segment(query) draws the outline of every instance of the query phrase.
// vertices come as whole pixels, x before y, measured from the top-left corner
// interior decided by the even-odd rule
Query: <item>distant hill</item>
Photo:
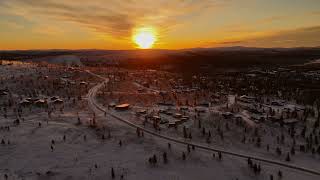
[[[71,54],[74,57],[79,58],[84,65],[116,65],[131,68],[161,68],[168,65],[174,69],[181,70],[195,71],[204,69],[225,68],[232,68],[258,66],[274,66],[302,64],[307,63],[313,60],[320,58],[320,47],[306,48],[308,47],[288,48],[260,48],[235,46],[237,47],[204,48],[199,48],[175,50],[163,50],[159,49],[143,50],[97,50],[93,49],[83,50],[52,50],[8,51],[0,51],[0,58],[8,60],[26,60],[37,61],[41,60],[50,62],[54,56],[70,57]]]

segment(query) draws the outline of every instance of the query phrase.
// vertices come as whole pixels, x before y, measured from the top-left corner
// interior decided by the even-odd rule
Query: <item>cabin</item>
[[[60,99],[56,96],[54,96],[49,99],[52,101],[56,101],[54,100]]]
[[[47,104],[47,102],[45,100],[41,99],[38,100],[33,103],[38,106],[43,106]]]
[[[165,124],[170,122],[166,119],[161,118],[163,119],[160,120],[160,124]]]
[[[212,101],[209,103],[213,104],[217,104],[221,101],[219,99],[215,98],[210,100]]]
[[[289,119],[284,119],[283,122],[285,125],[293,125],[297,123],[299,121],[297,119],[291,118]]]
[[[257,100],[256,99],[255,97],[243,95],[244,96],[239,96],[241,97],[237,98],[238,101],[246,103],[253,103]]]
[[[266,119],[264,117],[256,114],[251,114],[251,115],[250,119],[256,123],[259,123],[264,121]]]
[[[170,111],[168,110],[163,113],[170,116],[173,114],[171,111]]]
[[[117,106],[116,105],[115,103],[109,103],[108,106],[109,107],[113,108]]]
[[[188,121],[189,117],[190,116],[185,116],[185,115],[180,118],[185,119],[187,119]]]
[[[25,99],[19,102],[19,104],[23,106],[31,105],[32,104],[29,100]]]
[[[130,106],[131,105],[126,103],[124,104],[120,104],[115,106],[115,109],[121,111],[128,110]]]
[[[168,128],[174,127],[175,129],[177,126],[178,125],[174,122],[171,122],[168,124]]]
[[[64,101],[61,99],[57,99],[52,102],[55,104],[63,104]]]
[[[146,91],[144,90],[146,89],[140,88],[136,91],[138,91],[138,93],[142,93]]]
[[[271,105],[276,106],[283,106],[283,103],[278,101],[273,101],[272,100]]]
[[[0,92],[0,96],[4,96],[8,94],[7,92]]]
[[[160,96],[164,96],[168,94],[167,91],[160,91],[159,94]]]
[[[182,120],[176,120],[175,123],[176,125],[180,125],[181,124],[185,122]]]
[[[164,109],[160,109],[159,112],[160,113],[166,113],[168,111]]]
[[[182,116],[181,119],[181,121],[185,122],[185,121],[189,120],[189,116]]]
[[[25,100],[32,102],[33,102],[33,99],[31,98],[26,98]]]
[[[197,104],[199,106],[206,107],[210,107],[210,102],[204,101],[202,101]]]
[[[179,108],[181,109],[179,110],[184,111],[188,111],[188,107],[184,106],[183,106]]]
[[[3,96],[8,95],[8,92],[4,90],[0,90],[0,96]]]
[[[157,124],[157,123],[161,121],[161,117],[159,116],[152,116],[152,118],[150,118],[154,121],[153,122]]]
[[[143,82],[142,85],[147,88],[150,88],[150,86],[148,82]]]
[[[87,82],[83,81],[82,82],[81,80],[80,85],[87,85]]]
[[[206,109],[202,108],[196,108],[195,111],[201,113],[205,113],[206,111]]]
[[[233,113],[229,112],[225,112],[221,114],[223,115],[222,116],[227,119],[230,118],[234,117],[233,116]]]
[[[175,113],[174,116],[174,118],[181,118],[182,116],[183,115],[179,113]]]
[[[136,113],[139,114],[146,114],[147,112],[147,110],[143,109],[138,110]]]

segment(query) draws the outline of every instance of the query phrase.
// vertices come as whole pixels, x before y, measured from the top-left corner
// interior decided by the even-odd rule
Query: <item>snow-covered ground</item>
[[[213,153],[198,149],[188,151],[186,146],[172,143],[169,150],[167,141],[146,134],[142,137],[137,137],[136,130],[103,113],[98,113],[94,116],[92,111],[86,104],[85,93],[83,99],[75,104],[66,96],[62,96],[64,91],[56,89],[53,93],[61,95],[65,101],[63,109],[57,108],[49,115],[43,108],[28,107],[22,108],[23,112],[18,125],[14,122],[17,118],[12,107],[7,107],[5,114],[3,103],[8,101],[9,96],[0,96],[0,140],[4,142],[0,147],[0,180],[8,176],[8,180],[54,179],[58,180],[65,179],[83,180],[92,179],[112,179],[111,171],[113,167],[115,174],[115,179],[122,179],[187,180],[199,179],[204,180],[214,179],[229,180],[243,179],[268,180],[271,174],[278,180],[277,174],[280,169],[283,173],[283,179],[297,180],[304,179],[317,180],[318,176],[269,164],[261,163],[262,170],[260,174],[254,174],[253,170],[249,168],[246,159],[226,155],[222,155],[222,160],[219,160],[217,152],[213,158]],[[242,153],[250,153],[276,159],[277,157],[251,146],[241,145],[237,138],[233,140],[226,134],[225,143],[215,137],[210,146],[218,145],[233,151],[238,151]],[[13,75],[19,76],[29,71],[32,76],[39,71],[49,73],[45,68],[30,71],[29,67],[0,67],[1,78],[5,83]],[[294,163],[316,169],[319,161],[298,153]],[[113,111],[117,114],[141,124],[141,120],[135,119],[135,113],[131,111],[120,113]],[[172,129],[161,133],[183,139],[180,132]],[[147,160],[155,154],[157,158],[157,165],[150,165]],[[89,127],[89,122],[95,117],[97,124],[96,128]],[[10,80],[10,83],[18,83],[14,86],[6,83],[9,88],[19,88],[19,83]],[[169,163],[164,164],[162,156],[166,151]],[[204,143],[202,138],[194,134],[194,141]],[[88,77],[77,76],[77,82]],[[186,155],[186,160],[181,159],[183,151]],[[198,128],[190,122],[190,128]],[[72,91],[72,85],[64,88],[71,88],[66,92]],[[13,93],[21,91],[12,89]],[[14,94],[13,99],[20,97]],[[79,117],[81,124],[77,123]],[[37,78],[35,75],[29,78]],[[231,124],[231,128],[237,127]],[[148,129],[152,127],[147,125]]]
[[[102,139],[95,130],[89,128],[85,125],[76,125],[77,121],[76,115],[72,112],[66,112],[63,114],[54,114],[51,120],[46,124],[47,114],[29,115],[19,126],[11,127],[9,132],[1,131],[2,138],[6,140],[10,140],[10,145],[2,145],[0,150],[1,156],[0,162],[1,174],[8,174],[10,179],[111,179],[111,168],[115,168],[116,179],[120,179],[120,175],[124,175],[124,179],[197,179],[210,179],[214,178],[223,179],[268,179],[270,173],[276,175],[278,169],[282,169],[284,175],[284,179],[317,179],[317,177],[299,172],[262,164],[262,174],[256,176],[249,168],[245,160],[232,157],[224,156],[221,162],[217,157],[213,158],[211,153],[199,150],[192,151],[188,154],[185,146],[172,144],[171,150],[168,149],[167,142],[148,136],[138,138],[134,130],[110,118],[100,115],[97,119],[105,123],[107,131],[111,130],[111,138]],[[159,163],[154,166],[148,165],[148,158],[155,154],[157,155]],[[164,164],[162,158],[162,152],[167,152],[168,156],[168,164]],[[82,120],[89,119],[89,113],[84,112],[79,115]],[[186,161],[182,160],[182,152],[186,152],[187,156]],[[55,141],[52,152],[50,148],[52,139]],[[122,147],[118,146],[121,139]],[[2,126],[5,121],[1,118]],[[42,122],[41,128],[37,123]],[[66,140],[62,140],[65,134]]]

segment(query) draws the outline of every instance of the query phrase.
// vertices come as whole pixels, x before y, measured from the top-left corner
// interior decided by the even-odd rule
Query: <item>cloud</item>
[[[269,16],[271,17],[264,18],[257,21],[257,23],[263,23],[264,24],[271,23],[285,19],[285,17],[283,16]]]
[[[215,0],[203,0],[199,1],[193,0],[158,0],[160,1],[148,0],[93,0],[90,1],[86,0],[68,1],[62,0],[12,0],[8,1],[2,1],[0,4],[6,11],[25,18],[28,19],[35,19],[40,18],[49,21],[52,19],[59,21],[76,23],[94,30],[97,32],[110,35],[116,37],[128,37],[136,26],[155,26],[164,31],[169,30],[177,25],[182,24],[186,21],[188,21],[190,16],[198,14],[223,4],[221,1]]]
[[[39,25],[41,26],[37,26],[32,29],[32,33],[33,32],[40,35],[49,36],[55,36],[57,37],[62,34],[66,32],[61,28],[55,27],[56,26],[51,26]]]
[[[302,44],[306,46],[316,46],[320,45],[320,40],[316,37],[320,37],[320,26],[313,26],[311,27],[307,27],[289,30],[286,30],[274,32],[267,36],[250,40],[247,41],[249,42],[256,43],[260,43],[264,42],[269,44],[273,44],[277,46],[288,46],[290,43],[290,46],[298,46]]]
[[[261,47],[295,47],[303,45],[304,46],[320,46],[320,40],[316,37],[320,37],[320,26],[314,26],[310,27],[307,27],[295,29],[286,30],[278,31],[264,32],[260,32],[261,35],[260,35],[253,37],[242,38],[230,40],[223,40],[216,42],[211,43],[211,45],[218,46],[223,46],[227,44],[230,45],[254,46]]]
[[[320,11],[313,11],[307,14],[308,15],[312,15],[319,16],[320,15]]]
[[[3,22],[0,22],[0,25],[4,27],[8,27],[12,29],[18,29],[19,30],[24,28],[24,26],[16,22],[5,21],[1,21]]]

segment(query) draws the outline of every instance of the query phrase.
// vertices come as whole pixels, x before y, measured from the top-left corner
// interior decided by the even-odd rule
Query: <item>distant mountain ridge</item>
[[[197,48],[174,50],[162,49],[136,50],[98,50],[94,49],[76,50],[34,50],[0,51],[0,59],[13,60],[38,61],[45,61],[50,63],[53,58],[55,58],[54,62],[60,62],[60,60],[54,57],[64,57],[72,54],[73,59],[79,58],[82,64],[90,66],[97,65],[115,65],[133,68],[141,67],[150,68],[160,68],[166,65],[180,69],[191,71],[196,71],[206,66],[208,70],[214,68],[262,66],[278,66],[304,64],[316,59],[320,59],[320,47],[307,47],[285,48],[268,48],[250,47],[235,46],[231,47]],[[61,62],[66,62],[65,58]]]
[[[196,48],[176,49],[137,49],[119,50],[99,49],[40,49],[20,50],[0,50],[0,53],[21,53],[25,52],[32,53],[55,52],[78,52],[82,51],[87,52],[92,52],[96,51],[103,52],[137,52],[141,51],[148,52],[157,52],[155,51],[162,52],[171,52],[176,51],[174,52],[189,51],[240,51],[253,51],[274,50],[308,50],[308,49],[312,50],[316,49],[320,50],[320,46],[312,47],[290,47],[292,48],[278,47],[267,48],[261,47],[256,47],[236,46],[228,46],[224,47],[215,47],[201,48],[203,47]]]

